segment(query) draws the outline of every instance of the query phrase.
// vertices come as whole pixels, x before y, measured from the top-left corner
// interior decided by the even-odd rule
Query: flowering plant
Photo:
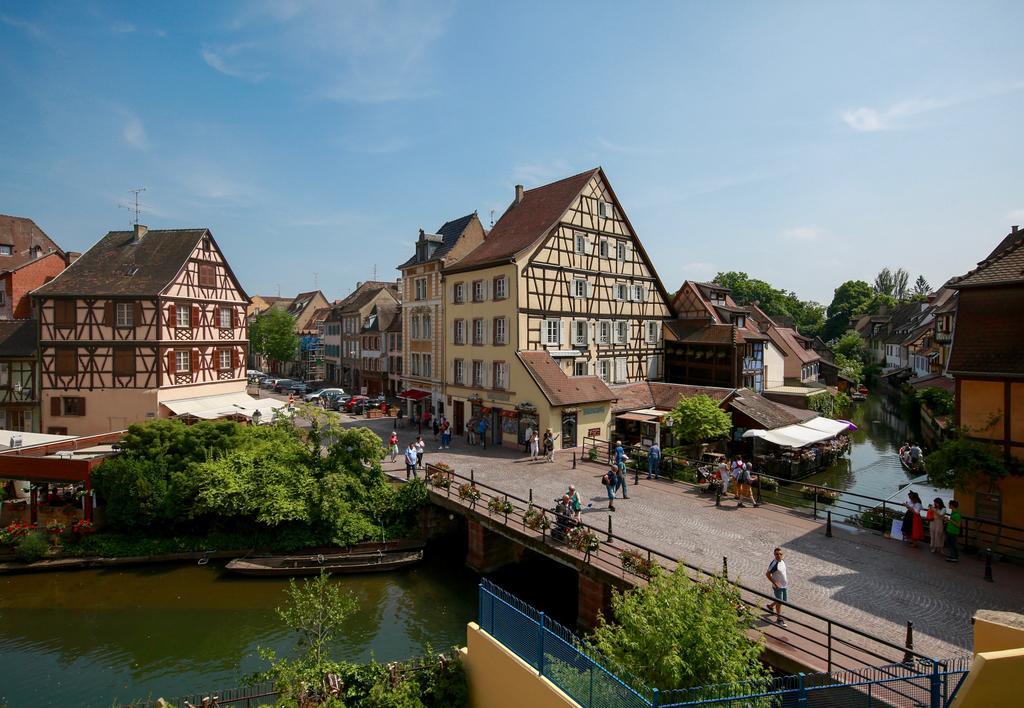
[[[27,523],[17,522],[13,522],[7,526],[0,529],[0,545],[14,546],[18,539],[26,535],[32,530],[36,528],[36,525]]]
[[[81,519],[74,523],[71,528],[72,533],[79,535],[86,535],[95,532],[95,525],[90,520]]]
[[[429,481],[432,486],[446,489],[450,487],[451,483],[451,477],[443,471],[438,471],[433,473],[429,477]]]
[[[566,541],[569,546],[577,550],[587,552],[597,550],[600,543],[596,535],[583,526],[577,526],[569,531]]]
[[[527,527],[533,530],[549,529],[551,525],[543,510],[536,508],[531,508],[524,514],[524,521]]]
[[[67,528],[66,524],[56,519],[51,519],[46,524],[46,532],[55,535],[60,535],[64,533]]]
[[[507,514],[512,512],[514,509],[513,505],[508,501],[493,497],[488,502],[488,511],[495,513],[503,513]]]
[[[481,496],[479,489],[475,487],[475,485],[471,483],[461,483],[458,490],[460,499],[468,500],[475,503]]]
[[[660,566],[654,561],[642,556],[639,552],[627,549],[623,551],[619,554],[623,569],[627,572],[642,577],[649,580]]]

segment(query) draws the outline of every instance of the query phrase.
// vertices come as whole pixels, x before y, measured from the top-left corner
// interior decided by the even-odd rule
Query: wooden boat
[[[909,459],[909,455],[899,455],[900,463],[904,470],[916,476],[921,474],[925,471],[923,461],[919,461],[915,466]]]
[[[349,574],[391,571],[418,562],[423,558],[423,544],[419,542],[360,543],[339,553],[337,549],[330,549],[323,553],[267,556],[250,556],[233,560],[226,565],[227,570],[234,573],[253,576],[284,576],[319,575],[322,571],[334,574]]]

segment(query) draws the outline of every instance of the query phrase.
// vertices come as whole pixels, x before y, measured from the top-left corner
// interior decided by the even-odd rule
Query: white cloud
[[[521,164],[514,167],[513,172],[513,181],[517,184],[523,184],[527,189],[538,186],[573,175],[581,171],[572,168],[565,159],[555,159],[546,163],[535,163]]]
[[[1024,209],[1018,209],[1008,212],[1008,219],[1013,220],[1024,221]]]
[[[823,234],[822,230],[813,226],[801,226],[783,230],[780,234],[784,240],[806,242],[816,241],[822,238]]]
[[[130,146],[136,149],[144,151],[148,149],[148,141],[144,126],[140,118],[132,113],[125,111],[125,122],[122,129],[122,136],[125,142]]]
[[[35,38],[40,39],[44,37],[45,33],[41,27],[37,24],[1,13],[0,14],[0,22],[12,27],[23,31]]]
[[[207,47],[203,50],[204,60],[219,72],[251,81],[254,73],[265,73],[237,65],[243,57],[258,67],[271,67],[274,74],[310,84],[307,89],[317,98],[339,102],[378,103],[425,98],[436,94],[431,50],[445,31],[453,8],[449,2],[442,6],[405,0],[386,2],[375,0],[355,0],[343,3],[323,2],[266,3],[248,8],[229,25],[232,31],[246,36],[247,48],[236,57],[229,56],[223,50]]]
[[[899,128],[914,116],[971,102],[995,97],[1024,89],[1024,81],[1016,80],[1005,82],[995,82],[974,91],[942,98],[912,98],[895,103],[884,109],[864,107],[842,111],[839,116],[852,129],[859,132],[878,132]]]
[[[135,25],[129,22],[120,21],[114,23],[111,27],[111,31],[115,34],[125,34],[134,33],[137,29]]]
[[[267,73],[250,66],[245,66],[243,61],[235,62],[236,57],[252,46],[247,44],[240,44],[219,48],[205,46],[201,49],[200,53],[206,64],[220,73],[252,83],[258,83],[267,78]]]

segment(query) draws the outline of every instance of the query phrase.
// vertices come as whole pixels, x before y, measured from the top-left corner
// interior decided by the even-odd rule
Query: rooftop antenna
[[[490,226],[493,228],[495,222],[494,219],[495,210],[491,208],[490,213]]]
[[[134,195],[134,206],[122,204],[118,204],[120,208],[128,209],[134,212],[134,220],[132,224],[134,227],[140,223],[140,216],[139,193],[147,191],[145,187],[141,187],[138,188],[127,190]]]
[[[280,284],[277,284],[277,296],[279,299],[281,295],[281,291]]]
[[[319,290],[318,281],[318,274],[319,273],[315,272],[313,273],[314,279],[314,286],[315,290]]]
[[[377,267],[375,263],[373,266],[373,275],[372,280],[375,281],[377,280]]]

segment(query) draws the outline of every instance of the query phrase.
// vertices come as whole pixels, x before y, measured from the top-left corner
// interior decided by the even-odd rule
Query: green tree
[[[732,429],[731,415],[720,408],[718,403],[706,395],[700,395],[687,398],[683,398],[667,416],[668,423],[678,444],[694,444],[712,441],[727,437]]]
[[[868,283],[858,280],[851,280],[843,283],[835,290],[833,299],[827,310],[827,317],[822,336],[827,341],[838,337],[850,327],[851,319],[872,297],[874,292]]]
[[[844,334],[832,345],[832,351],[838,356],[843,356],[849,358],[855,358],[859,359],[863,357],[865,350],[863,339],[854,331],[849,331]]]
[[[836,354],[834,358],[834,362],[838,369],[839,373],[846,377],[855,384],[860,384],[863,380],[863,361],[859,358],[846,356],[842,354]]]
[[[944,441],[937,449],[926,456],[925,465],[930,481],[937,486],[957,489],[988,480],[999,479],[1012,473],[1021,473],[1019,467],[1011,469],[1006,463],[999,448],[992,444],[967,438],[968,430],[961,430],[953,437]]]
[[[691,580],[683,569],[669,573],[656,572],[649,584],[621,593],[613,590],[612,609],[614,624],[600,618],[591,643],[602,653],[652,687],[665,690],[739,681],[765,682],[769,675],[768,669],[759,661],[763,643],[749,640],[746,633],[754,626],[755,616],[743,603],[735,586],[720,577],[707,577],[700,583]]]
[[[836,392],[827,391],[814,395],[808,401],[808,408],[817,412],[826,417],[833,418],[841,413],[852,403],[852,399],[846,394],[841,392]]]
[[[930,285],[923,275],[919,275],[914,285],[913,294],[919,298],[926,298],[931,291],[931,287]]]
[[[732,299],[739,305],[749,305],[755,303],[770,317],[786,317],[793,320],[797,328],[802,334],[812,337],[820,334],[824,321],[824,308],[816,302],[800,300],[795,292],[779,289],[762,280],[751,278],[744,272],[719,272],[715,277],[714,282],[730,289]]]
[[[909,280],[909,274],[904,268],[898,268],[893,275],[893,292],[891,293],[899,302],[903,302],[909,299],[910,293],[908,284]]]
[[[954,395],[947,390],[936,387],[927,387],[917,392],[916,397],[919,403],[927,406],[932,413],[939,416],[952,414],[954,410]]]
[[[894,276],[888,267],[884,267],[876,276],[872,286],[875,293],[883,294],[893,296],[895,287]]]
[[[299,344],[299,339],[295,331],[295,323],[291,316],[285,311],[272,308],[261,313],[252,320],[249,326],[249,340],[253,351],[264,355],[272,360],[281,361],[290,361],[295,357]]]
[[[865,314],[873,315],[879,313],[883,307],[887,308],[890,312],[897,307],[899,303],[896,298],[890,295],[882,293],[875,293],[852,314],[856,317]]]

